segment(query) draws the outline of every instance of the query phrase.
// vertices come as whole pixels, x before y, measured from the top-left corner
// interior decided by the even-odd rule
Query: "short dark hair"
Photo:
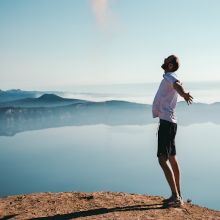
[[[173,72],[177,71],[180,65],[179,60],[179,58],[177,56],[173,55],[172,54],[173,58],[172,60],[173,61],[169,62],[173,64],[173,69],[172,70]]]

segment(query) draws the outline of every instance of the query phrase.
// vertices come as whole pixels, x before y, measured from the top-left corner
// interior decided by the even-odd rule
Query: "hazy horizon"
[[[50,87],[44,88],[38,87],[31,89],[23,89],[20,87],[8,88],[8,90],[13,89],[20,89],[23,91],[35,91],[48,93],[54,92],[56,95],[56,92],[63,92],[62,98],[68,98],[81,99],[98,102],[101,101],[117,100],[133,102],[145,104],[152,104],[155,95],[159,86],[160,82],[148,83],[111,84],[101,85],[93,85],[67,86]],[[216,102],[220,102],[220,81],[213,82],[182,82],[187,92],[189,92],[194,98],[194,102],[201,103],[211,104]],[[185,100],[179,96],[178,102]],[[7,91],[1,88],[3,91]]]

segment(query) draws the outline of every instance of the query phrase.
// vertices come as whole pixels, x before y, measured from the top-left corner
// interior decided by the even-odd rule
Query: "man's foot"
[[[183,205],[183,200],[178,196],[176,196],[172,195],[169,199],[165,200],[163,206],[166,207],[179,207]]]
[[[163,203],[168,202],[171,198],[172,200],[173,195],[171,195],[170,198],[166,199],[165,199],[162,201]],[[182,196],[178,197],[181,199],[182,203],[185,203],[183,201],[183,197]]]

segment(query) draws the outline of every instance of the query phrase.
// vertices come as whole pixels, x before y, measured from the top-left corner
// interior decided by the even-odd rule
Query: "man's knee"
[[[170,155],[169,160],[172,166],[172,164],[177,164],[178,164],[178,163],[176,155]]]
[[[163,167],[167,165],[167,161],[165,157],[163,155],[159,157],[158,156],[158,161],[161,167]]]

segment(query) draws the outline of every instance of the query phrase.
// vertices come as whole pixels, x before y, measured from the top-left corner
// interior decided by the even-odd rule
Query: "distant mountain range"
[[[17,94],[15,93],[11,93],[10,91],[6,91],[0,90],[0,103],[2,102],[6,102],[10,101],[17,100],[29,97],[31,97],[35,98],[36,96],[36,95],[30,92]]]
[[[50,91],[52,92],[36,91],[23,91],[19,89],[13,89],[5,91],[4,91],[0,89],[0,103],[3,102],[7,102],[17,100],[28,98],[36,98],[41,96],[45,94],[55,94],[59,96],[62,96],[66,93],[62,92],[58,92]]]
[[[50,95],[44,95],[36,99],[32,99],[32,105],[39,105],[39,103],[47,105],[54,105],[55,102],[57,107],[0,107],[0,135],[11,136],[23,131],[36,130],[55,127],[70,126],[76,126],[91,125],[104,124],[112,126],[123,125],[145,125],[159,122],[158,119],[152,119],[152,105],[134,103],[122,101],[91,102],[83,100],[77,100],[73,99],[67,100],[52,94]],[[176,112],[178,119],[178,124],[184,126],[196,123],[202,123],[211,122],[215,124],[220,124],[220,119],[219,115],[220,109],[220,103],[209,104],[193,103],[192,105],[188,106],[186,102],[178,102]],[[65,102],[77,101],[73,104],[63,105]],[[25,101],[19,100],[25,103]],[[64,106],[57,106],[62,105]]]
[[[13,101],[7,102],[0,102],[0,108],[3,107],[45,107],[62,106],[77,103],[83,103],[88,102],[88,101],[76,99],[68,99],[62,98],[56,95],[52,94],[45,94],[37,98],[27,98]]]
[[[89,102],[91,101],[75,99],[66,99],[54,94],[43,94],[39,97],[40,92],[29,92],[18,90],[9,90],[5,92],[0,89],[0,98],[12,95],[11,98],[22,97],[22,99],[5,102],[0,101],[0,135],[14,135],[19,132],[31,130],[35,130],[47,128],[66,126],[76,126],[89,125],[104,124],[112,126],[123,125],[145,125],[158,122],[158,119],[152,119],[152,105],[134,103],[123,101]],[[211,122],[216,124],[220,124],[220,119],[219,115],[220,109],[220,103],[209,104],[197,103],[188,106],[186,102],[178,102],[176,112],[178,119],[178,124],[185,126],[196,123],[202,123]]]
[[[108,101],[106,102],[92,102],[72,104],[71,105],[54,107],[37,107],[33,108],[13,107],[6,107],[0,108],[0,135],[10,136],[14,135],[19,132],[31,130],[35,130],[54,127],[71,126],[78,126],[100,124],[104,124],[113,126],[116,125],[142,125],[155,122],[149,115],[151,111],[151,106],[142,104],[133,103],[121,101]]]

